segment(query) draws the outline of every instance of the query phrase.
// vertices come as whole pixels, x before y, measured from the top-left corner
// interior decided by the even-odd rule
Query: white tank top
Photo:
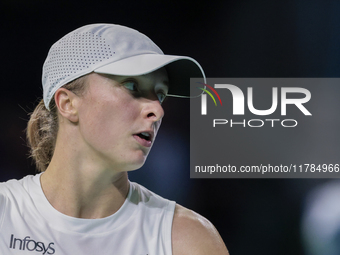
[[[5,183],[0,183],[0,254],[33,255],[37,254],[78,255],[96,255],[100,254],[107,255],[113,254],[122,255],[172,255],[171,236],[172,223],[175,207],[175,202],[167,200],[159,196],[136,183],[130,182],[130,188],[127,199],[119,210],[114,214],[108,217],[100,219],[83,219],[71,217],[63,214],[53,208],[46,198],[42,190],[39,179],[40,175],[28,176],[20,180],[11,180]]]

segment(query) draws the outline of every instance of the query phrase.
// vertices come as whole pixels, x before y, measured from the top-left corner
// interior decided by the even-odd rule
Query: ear
[[[64,88],[59,88],[56,92],[54,96],[56,105],[61,115],[70,121],[74,123],[78,122],[78,112],[77,105],[79,98],[77,95],[70,91]]]

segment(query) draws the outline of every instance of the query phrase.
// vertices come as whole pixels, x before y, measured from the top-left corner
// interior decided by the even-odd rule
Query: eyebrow
[[[99,74],[120,83],[124,80],[128,78],[134,78],[138,79],[138,77],[141,78],[141,77],[146,79],[148,80],[151,78],[144,77],[148,74],[139,75],[127,76],[120,75],[104,74]],[[168,87],[168,89],[170,88],[170,84],[169,80],[163,80],[162,83],[163,84]]]
[[[150,79],[149,77],[144,77],[149,74],[142,74],[144,75],[129,76],[120,76],[126,78],[126,77],[137,78],[139,77],[144,78],[147,80],[151,80]],[[163,80],[161,83],[168,87],[169,88],[170,88],[170,84],[169,80]],[[154,80],[153,78],[152,80]]]

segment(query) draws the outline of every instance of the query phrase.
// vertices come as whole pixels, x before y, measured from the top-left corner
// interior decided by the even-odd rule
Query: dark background
[[[193,57],[202,65],[208,77],[340,77],[340,2],[316,0],[274,1],[207,1],[187,2],[168,1],[83,1],[3,0],[0,5],[1,34],[0,45],[1,76],[0,114],[2,118],[0,128],[0,181],[36,173],[34,166],[28,156],[24,130],[28,119],[27,113],[31,112],[42,95],[41,82],[41,68],[50,46],[65,34],[83,25],[93,23],[114,23],[132,27],[149,36],[166,54],[185,55]],[[209,219],[219,231],[231,254],[291,255],[306,254],[300,232],[300,227],[306,197],[314,187],[329,180],[313,179],[189,179],[189,100],[169,98],[164,105],[166,114],[156,143],[145,166],[130,175],[131,179],[140,183],[159,194],[198,212]],[[320,146],[328,147],[326,142],[320,141]],[[298,155],[305,156],[305,151],[298,151]],[[334,139],[340,139],[334,129]],[[339,105],[333,105],[336,112]]]

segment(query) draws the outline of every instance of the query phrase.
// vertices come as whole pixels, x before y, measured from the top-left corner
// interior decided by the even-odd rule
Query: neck
[[[107,169],[103,169],[89,163],[77,164],[77,160],[70,161],[66,157],[58,159],[58,153],[55,154],[48,168],[41,176],[41,184],[45,195],[48,200],[55,209],[66,215],[79,218],[103,218],[113,214],[123,205],[129,190],[129,183],[126,171],[116,173]]]
[[[77,125],[68,124],[69,122],[64,120],[60,122],[58,134],[54,152],[50,163],[48,167],[41,177],[41,183],[44,194],[52,206],[60,212],[69,216],[80,218],[103,218],[114,214],[123,204],[127,196],[129,188],[128,174],[102,155],[96,152],[85,142]]]

